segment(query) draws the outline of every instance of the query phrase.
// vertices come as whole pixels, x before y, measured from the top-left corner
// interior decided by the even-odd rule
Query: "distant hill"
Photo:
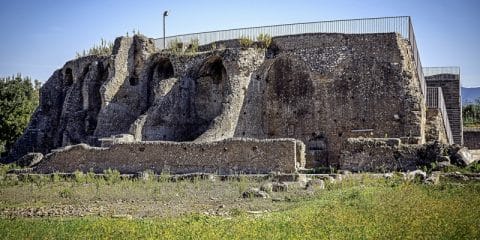
[[[466,88],[462,87],[461,89],[462,99],[462,103],[463,105],[474,102],[475,100],[480,98],[480,87],[470,88]]]

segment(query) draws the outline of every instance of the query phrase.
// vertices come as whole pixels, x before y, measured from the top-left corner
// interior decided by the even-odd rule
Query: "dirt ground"
[[[189,213],[200,213],[208,215],[228,216],[243,212],[255,214],[284,210],[298,205],[300,200],[305,200],[319,193],[321,189],[306,189],[298,183],[290,183],[285,191],[268,192],[268,198],[254,197],[243,198],[242,193],[252,187],[259,188],[269,182],[268,180],[254,180],[243,178],[233,180],[203,179],[184,180],[175,182],[151,180],[120,180],[114,183],[103,180],[96,179],[90,182],[78,182],[73,179],[53,181],[47,178],[43,178],[26,181],[11,181],[7,184],[0,185],[0,217],[8,218],[23,217],[68,217],[91,216],[130,217],[136,218],[149,217],[172,217]]]

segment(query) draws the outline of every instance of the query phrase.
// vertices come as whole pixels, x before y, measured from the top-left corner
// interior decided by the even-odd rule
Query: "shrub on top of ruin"
[[[133,36],[138,35],[140,35],[141,34],[139,29],[135,29],[135,27],[132,31]]]
[[[169,41],[167,45],[167,50],[173,53],[181,53],[183,50],[183,42],[182,42],[178,39],[174,39],[170,41]]]
[[[212,43],[211,46],[211,51],[213,51],[217,50],[217,46],[216,43]]]
[[[223,43],[218,43],[220,44],[214,43],[213,43],[209,46],[211,46],[211,50],[210,48],[211,51],[220,50],[224,50],[226,49],[226,45]]]
[[[193,38],[195,39],[191,39],[187,46],[186,52],[191,53],[193,54],[198,52],[199,44],[199,39],[197,38]]]
[[[272,37],[268,34],[267,34],[262,33],[257,36],[257,40],[262,48],[267,48],[271,45],[272,41]]]
[[[253,42],[249,37],[243,36],[239,38],[239,43],[242,48],[248,48],[252,46]]]
[[[91,48],[87,50],[83,50],[83,52],[79,53],[78,51],[76,54],[76,58],[78,58],[92,55],[107,56],[112,54],[114,44],[110,41],[106,41],[105,39],[101,38],[101,41],[99,45],[95,44]]]

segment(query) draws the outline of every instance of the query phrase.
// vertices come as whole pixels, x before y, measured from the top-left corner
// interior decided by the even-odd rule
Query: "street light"
[[[167,48],[166,47],[166,44],[165,39],[166,41],[165,34],[165,21],[166,15],[167,17],[169,13],[168,11],[164,11],[163,16],[163,49]]]

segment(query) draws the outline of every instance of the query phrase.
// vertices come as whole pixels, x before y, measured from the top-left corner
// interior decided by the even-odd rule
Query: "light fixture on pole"
[[[165,34],[165,21],[166,15],[167,17],[169,13],[168,11],[164,11],[163,16],[163,49],[167,48],[166,47],[166,44],[165,39],[166,41]]]

